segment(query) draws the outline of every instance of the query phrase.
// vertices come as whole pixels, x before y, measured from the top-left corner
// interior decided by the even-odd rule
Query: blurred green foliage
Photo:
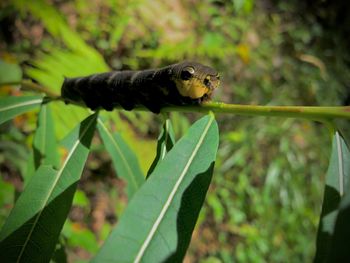
[[[58,92],[64,76],[84,75],[114,69],[138,69],[161,66],[186,59],[199,61],[214,67],[222,74],[222,84],[215,96],[215,100],[233,103],[271,105],[338,105],[343,102],[350,74],[343,48],[325,48],[327,41],[326,32],[315,16],[310,13],[306,22],[298,16],[299,8],[293,1],[277,3],[266,1],[243,0],[167,1],[118,0],[98,1],[79,0],[71,1],[26,1],[14,0],[3,4],[7,14],[0,17],[12,17],[21,28],[12,42],[5,49],[25,65],[25,75]],[[221,135],[221,143],[212,184],[187,256],[187,261],[214,262],[283,262],[287,259],[292,262],[311,261],[315,251],[315,239],[322,193],[322,188],[330,146],[326,128],[315,123],[259,117],[253,118],[223,115],[218,117]],[[90,183],[84,182],[79,187],[88,194],[84,198],[79,191],[74,205],[96,210],[96,205],[90,204],[99,191],[109,191],[109,210],[113,210],[112,220],[103,220],[103,227],[91,229],[93,222],[86,210],[84,219],[69,219],[62,234],[67,241],[66,247],[72,260],[85,259],[96,250],[97,243],[104,237],[123,209],[125,202],[124,186],[116,192],[116,185],[100,187],[92,191]],[[155,151],[155,141],[161,119],[148,113],[104,113],[137,153],[144,171],[149,167]],[[57,137],[62,138],[76,123],[87,115],[88,111],[57,103],[53,107]],[[197,116],[172,113],[171,117],[177,138]],[[91,177],[91,173],[100,175],[110,170],[103,167],[110,164],[110,160],[92,159],[88,165],[88,180],[98,180]],[[0,149],[1,162],[6,158],[6,165],[19,164],[18,171],[23,171],[22,155],[12,156],[10,151]],[[9,133],[0,136],[2,141],[9,143],[17,133]],[[0,194],[6,201],[11,195],[11,190]],[[87,255],[77,253],[77,247],[86,251]],[[9,172],[1,168],[4,178]],[[99,237],[97,241],[92,231]],[[1,221],[4,213],[1,209]]]

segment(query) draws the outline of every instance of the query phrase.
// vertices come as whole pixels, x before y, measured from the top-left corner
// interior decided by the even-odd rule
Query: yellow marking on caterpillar
[[[209,88],[204,85],[202,81],[196,78],[191,78],[193,79],[187,80],[175,79],[176,86],[180,94],[185,97],[189,97],[193,99],[197,99],[202,97],[210,91]]]

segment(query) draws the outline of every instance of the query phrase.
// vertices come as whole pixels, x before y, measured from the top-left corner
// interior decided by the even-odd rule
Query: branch
[[[210,102],[204,104],[200,106],[176,106],[166,107],[162,109],[162,111],[169,112],[173,111],[186,112],[205,112],[212,111],[216,113],[225,113],[242,115],[251,116],[273,116],[293,118],[301,118],[315,120],[325,120],[337,118],[350,119],[350,106],[331,106],[327,107],[315,106],[267,106],[251,105],[229,104],[217,102]]]
[[[21,88],[24,90],[32,91],[41,93],[45,93],[48,97],[53,98],[61,97],[57,94],[53,92],[47,88],[33,82],[29,80],[23,80],[19,82],[12,82],[4,83],[0,83],[1,86],[16,85],[21,85]]]
[[[325,122],[337,118],[350,119],[350,106],[332,106],[328,107],[312,106],[268,106],[250,105],[228,104],[217,102],[210,102],[195,106],[170,106],[162,108],[162,112],[209,112],[234,114],[250,116],[274,116],[290,118],[297,118],[308,119]],[[67,101],[67,99],[62,98],[57,94],[42,86],[27,80],[23,80],[19,83],[8,83],[5,85],[22,85],[23,89],[44,93],[52,100],[56,100]],[[75,105],[86,107],[84,103],[68,100],[68,102]],[[144,111],[149,111],[144,107],[138,107],[133,110]],[[117,107],[117,109],[122,109],[121,107]]]

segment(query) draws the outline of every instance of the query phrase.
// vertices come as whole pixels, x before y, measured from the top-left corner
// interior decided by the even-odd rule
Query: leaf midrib
[[[44,100],[42,99],[37,99],[29,101],[28,101],[16,104],[11,105],[6,107],[6,106],[2,108],[0,108],[0,112],[1,112],[9,110],[16,108],[27,106],[35,104],[38,104],[42,102]]]
[[[47,116],[47,112],[46,107],[48,106],[43,106],[43,117],[44,115],[43,122],[43,128],[42,145],[42,153],[46,154],[47,155],[46,151],[45,153],[46,143],[46,124]],[[44,157],[44,158],[48,158],[46,157],[48,156]]]
[[[337,149],[338,163],[339,181],[339,192],[340,196],[343,196],[344,192],[344,176],[343,157],[343,152],[341,143],[341,139],[338,130],[336,133],[336,141]]]

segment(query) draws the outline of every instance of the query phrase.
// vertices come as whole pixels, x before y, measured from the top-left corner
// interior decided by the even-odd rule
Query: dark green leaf
[[[65,246],[62,240],[60,239],[56,246],[54,253],[50,262],[59,263],[67,263],[67,254],[65,248]]]
[[[157,153],[155,158],[152,164],[151,165],[149,170],[147,174],[147,178],[152,173],[157,165],[163,160],[165,156],[172,148],[175,143],[175,137],[173,129],[171,123],[170,119],[166,119],[163,125],[163,128],[161,133],[158,138],[157,149]]]
[[[112,134],[100,119],[98,119],[98,130],[101,137],[105,146],[111,157],[114,167],[117,172],[117,175],[124,179],[127,183],[127,190],[128,196],[130,199],[133,195],[145,181],[144,175],[143,175],[141,170],[136,156],[132,150],[128,146],[123,139],[118,133]]]
[[[337,219],[335,225],[333,237],[328,258],[328,262],[350,262],[350,255],[349,251],[350,237],[350,191],[348,191],[342,199],[339,208]],[[349,189],[349,183],[346,188]]]
[[[13,118],[16,116],[31,110],[32,109],[37,107],[41,104],[43,100],[43,96],[24,96],[22,97],[9,97],[1,98],[0,101],[0,124],[4,123],[4,122]]]
[[[0,84],[15,83],[20,83],[20,82],[22,79],[22,71],[20,67],[16,64],[13,64],[7,63],[4,61],[0,59]]]
[[[336,131],[333,137],[332,149],[329,167],[327,172],[323,203],[317,239],[315,262],[325,262],[329,255],[330,249],[334,240],[334,231],[337,218],[339,214],[339,205],[345,193],[349,193],[350,181],[350,151],[342,136]],[[342,206],[346,207],[346,200],[344,205]]]
[[[173,148],[156,168],[151,176],[138,191],[130,202],[121,218],[117,227],[111,234],[93,261],[98,262],[151,262],[181,262],[189,244],[193,229],[210,183],[218,146],[218,131],[216,122],[213,115],[208,115],[195,123],[186,134]]]
[[[68,138],[69,145],[67,158],[62,166],[58,171],[49,166],[43,164],[32,177],[24,191],[20,196],[4,225],[0,233],[0,257],[3,262],[49,262],[56,245],[59,234],[70,209],[74,193],[88,155],[91,141],[95,129],[96,119],[96,115],[92,115],[85,120],[73,130]]]

